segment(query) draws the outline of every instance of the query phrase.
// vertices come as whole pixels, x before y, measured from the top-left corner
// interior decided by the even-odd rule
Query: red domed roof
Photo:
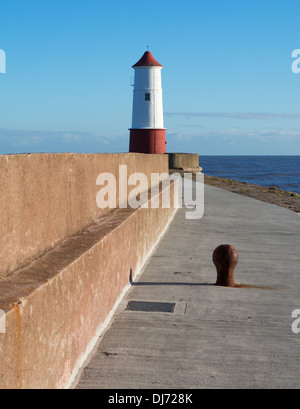
[[[133,69],[134,67],[143,66],[156,66],[163,67],[158,61],[157,62],[151,53],[152,52],[146,51],[140,60],[134,65],[133,64]]]

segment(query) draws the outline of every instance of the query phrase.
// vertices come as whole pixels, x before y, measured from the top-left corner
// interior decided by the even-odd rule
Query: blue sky
[[[292,50],[300,48],[300,3],[293,0],[209,0],[148,0],[0,0],[0,49],[5,50],[7,61],[6,74],[0,74],[0,154],[30,152],[128,152],[129,129],[131,125],[132,95],[131,78],[133,74],[132,66],[142,55],[148,46],[153,55],[164,67],[162,72],[165,120],[169,152],[196,152],[202,155],[261,155],[272,154],[300,155],[300,111],[299,107],[300,75],[292,72]]]

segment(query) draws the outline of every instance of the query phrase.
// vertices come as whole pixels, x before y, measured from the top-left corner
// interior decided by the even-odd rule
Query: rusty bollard
[[[217,271],[217,280],[216,285],[218,286],[235,287],[236,285],[234,281],[234,271],[239,259],[238,252],[232,245],[220,245],[214,250],[213,257],[213,261],[216,267]]]

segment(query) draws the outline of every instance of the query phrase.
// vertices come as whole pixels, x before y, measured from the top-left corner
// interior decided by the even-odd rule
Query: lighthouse
[[[164,154],[166,151],[166,129],[164,128],[163,107],[161,72],[163,67],[153,56],[150,51],[146,51],[140,60],[132,67],[135,71],[134,80],[133,100],[132,123],[130,130],[130,145],[129,152],[155,154]]]

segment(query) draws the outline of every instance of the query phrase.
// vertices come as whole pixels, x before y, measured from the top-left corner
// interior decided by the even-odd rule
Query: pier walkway
[[[212,187],[205,186],[205,216],[199,220],[185,220],[185,209],[180,209],[165,235],[138,279],[119,306],[109,327],[100,339],[72,387],[80,389],[95,388],[131,389],[218,388],[300,388],[300,334],[294,334],[291,327],[295,318],[291,317],[293,311],[300,308],[300,215],[283,208]],[[239,252],[240,260],[235,272],[235,282],[259,287],[234,289],[215,286],[216,271],[212,261],[213,250],[220,244],[233,244]],[[175,303],[174,312],[131,311],[127,309],[129,301]],[[138,304],[138,308],[146,305]]]

